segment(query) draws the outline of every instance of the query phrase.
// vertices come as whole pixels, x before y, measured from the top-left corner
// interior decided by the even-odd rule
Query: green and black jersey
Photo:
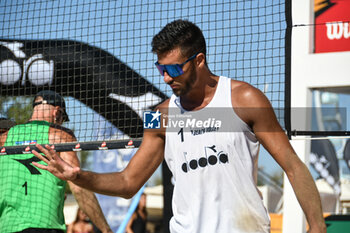
[[[59,229],[66,230],[63,212],[64,200],[64,195],[66,182],[59,179],[47,171],[38,168],[31,164],[34,161],[40,161],[34,155],[29,152],[28,154],[4,155],[0,155],[0,232],[3,233],[20,231],[24,229],[31,228]],[[10,129],[6,141],[5,146],[40,144],[49,144],[49,133],[50,123],[43,121],[32,121],[25,124],[15,126]]]

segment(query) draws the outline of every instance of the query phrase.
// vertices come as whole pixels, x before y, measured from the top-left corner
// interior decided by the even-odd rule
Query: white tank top
[[[231,79],[224,77],[220,77],[215,93],[210,103],[203,109],[196,111],[185,111],[180,104],[180,98],[173,95],[170,100],[168,114],[169,118],[166,132],[165,159],[173,175],[174,183],[174,189],[172,205],[174,215],[170,221],[170,232],[175,233],[205,233],[253,233],[270,232],[270,219],[256,185],[259,144],[254,134],[248,125],[236,115],[231,102]],[[205,122],[196,123],[203,115],[210,119]],[[183,125],[175,122],[180,120],[184,120]],[[226,123],[219,125],[218,119]]]

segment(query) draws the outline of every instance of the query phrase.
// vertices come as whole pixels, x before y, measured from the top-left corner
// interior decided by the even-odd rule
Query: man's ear
[[[57,115],[58,114],[59,114],[60,109],[59,108],[61,107],[57,106],[54,106],[54,111],[53,112],[56,117]]]
[[[63,122],[63,115],[62,111],[59,106],[55,106],[54,113],[54,115],[55,123],[60,124],[64,123]]]
[[[205,55],[203,53],[199,53],[196,58],[196,65],[199,66],[204,66],[205,64]]]

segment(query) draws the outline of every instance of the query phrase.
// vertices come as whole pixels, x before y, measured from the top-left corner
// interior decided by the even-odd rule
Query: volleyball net
[[[31,104],[36,93],[42,90],[54,90],[65,98],[67,111],[70,121],[62,125],[74,131],[79,143],[68,143],[54,145],[57,151],[78,149],[83,150],[111,149],[137,147],[141,141],[143,130],[143,112],[151,109],[171,95],[171,90],[165,83],[154,65],[157,58],[151,51],[151,41],[154,35],[169,22],[178,19],[189,19],[201,28],[207,43],[207,60],[210,70],[215,74],[247,82],[263,91],[271,102],[281,126],[285,128],[286,101],[289,94],[289,49],[290,1],[173,1],[101,1],[97,0],[85,1],[14,1],[0,2],[0,91],[1,116],[21,124],[30,118],[32,109]],[[8,147],[6,153],[16,153],[24,151],[24,147]],[[35,148],[29,144],[30,149]]]

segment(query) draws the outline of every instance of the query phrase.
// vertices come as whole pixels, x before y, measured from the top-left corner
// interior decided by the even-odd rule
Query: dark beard
[[[196,72],[195,67],[194,67],[191,62],[191,69],[188,71],[186,72],[191,72],[191,73],[188,80],[184,83],[184,87],[176,92],[173,89],[173,93],[177,96],[183,96],[187,94],[190,91],[194,84],[196,80]]]

